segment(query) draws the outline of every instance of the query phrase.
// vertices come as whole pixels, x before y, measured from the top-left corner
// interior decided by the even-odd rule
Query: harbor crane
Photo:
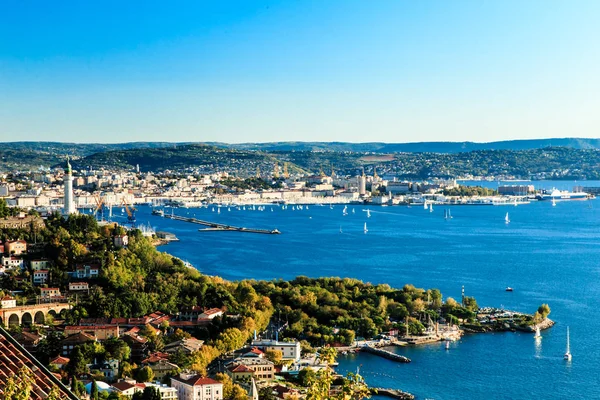
[[[102,221],[104,219],[104,215],[103,210],[104,201],[100,196],[96,195],[94,197],[97,205],[94,211],[94,216],[95,214],[96,219],[98,219],[98,214],[100,213]]]
[[[128,220],[131,224],[132,228],[136,227],[135,226],[136,219],[135,217],[135,213],[136,209],[133,207],[130,208],[125,201],[126,200],[122,200],[122,203],[126,211]]]

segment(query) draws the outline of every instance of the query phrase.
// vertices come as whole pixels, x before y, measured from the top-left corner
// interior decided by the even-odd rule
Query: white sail
[[[365,221],[364,226],[364,233],[367,233],[368,231],[367,227],[367,223]]]
[[[507,225],[510,221],[509,217],[509,213],[507,212],[505,216],[505,223],[507,223]]]
[[[552,206],[556,206],[556,201],[554,197],[552,199]]]
[[[433,212],[433,203],[430,203],[429,206],[429,212]]]
[[[370,218],[371,216],[370,210],[368,208],[367,210],[367,218]]]

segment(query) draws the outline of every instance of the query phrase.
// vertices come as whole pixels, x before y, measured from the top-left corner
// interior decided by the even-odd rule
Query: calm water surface
[[[149,207],[139,207],[138,221],[176,234],[182,241],[160,248],[190,262],[203,273],[235,280],[246,278],[263,279],[332,276],[352,277],[375,283],[388,283],[395,288],[410,283],[422,288],[439,288],[445,297],[460,298],[461,286],[483,306],[501,306],[518,311],[533,312],[542,303],[548,303],[552,310],[551,316],[557,323],[554,328],[544,331],[541,343],[537,346],[531,334],[515,333],[468,335],[446,352],[441,344],[396,350],[412,359],[411,364],[398,364],[367,354],[341,356],[339,371],[345,373],[361,365],[361,372],[371,386],[398,388],[414,393],[419,399],[507,399],[536,397],[541,399],[600,398],[600,321],[596,313],[600,296],[600,201],[559,202],[555,208],[545,201],[517,206],[455,206],[451,208],[453,220],[444,221],[444,207],[438,205],[431,214],[420,207],[370,207],[372,218],[367,218],[364,205],[349,206],[350,215],[342,216],[342,206],[310,206],[307,211],[266,207],[265,212],[222,208],[220,214],[209,209],[174,209],[176,214],[247,227],[278,228],[282,235],[265,235],[230,232],[198,233],[198,225],[151,216]],[[567,325],[571,331],[572,364],[563,362]],[[506,212],[510,215],[510,224],[503,223]],[[505,286],[514,287],[514,293],[505,292]],[[369,232],[362,233],[366,221]]]

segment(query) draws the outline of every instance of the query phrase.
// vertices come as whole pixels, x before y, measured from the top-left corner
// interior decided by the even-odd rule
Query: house
[[[125,381],[120,381],[112,384],[111,386],[114,392],[131,399],[136,392],[142,391],[142,389],[138,387],[135,383],[135,381],[131,382]]]
[[[73,282],[69,283],[69,291],[89,291],[89,286],[88,282]]]
[[[128,245],[128,235],[124,234],[122,235],[117,235],[113,237],[113,242],[114,246],[118,248],[120,247],[124,247]]]
[[[31,385],[32,389],[28,397],[29,400],[42,400],[48,398],[51,390],[58,390],[57,396],[62,399],[78,399],[75,395],[71,393],[69,389],[63,385],[61,381],[38,361],[16,341],[2,330],[0,334],[0,368],[2,372],[0,375],[0,388],[6,388],[9,379],[19,372],[20,369],[25,369],[32,380]]]
[[[80,265],[76,266],[75,272],[70,275],[77,279],[93,279],[99,276],[100,264],[90,264],[88,265]]]
[[[134,333],[126,333],[120,338],[128,344],[131,349],[131,358],[132,362],[139,362],[145,358],[148,350],[148,346],[147,339],[138,335]]]
[[[179,376],[171,377],[171,386],[177,390],[178,396],[179,399],[192,400],[223,400],[223,384],[215,380],[186,372],[181,372]]]
[[[69,356],[71,352],[76,346],[90,342],[95,342],[97,337],[90,335],[83,332],[79,332],[67,337],[61,341],[61,354],[65,356]]]
[[[0,305],[2,309],[12,308],[16,307],[16,299],[10,296],[4,296],[4,297],[0,299]]]
[[[203,308],[199,306],[191,306],[180,309],[179,318],[183,320],[189,320],[189,321],[198,319],[199,315],[201,315],[203,311]]]
[[[87,367],[92,371],[97,370],[103,375],[105,380],[109,382],[114,381],[118,377],[119,371],[119,361],[115,359],[111,359],[98,364],[91,364]]]
[[[20,255],[27,252],[27,242],[23,240],[15,240],[13,241],[7,241],[5,244],[5,252],[9,255]]]
[[[40,297],[45,298],[62,297],[59,288],[40,288]]]
[[[36,284],[44,284],[48,282],[49,278],[49,271],[47,270],[37,270],[33,272],[33,283]]]
[[[276,396],[277,398],[281,399],[285,399],[289,397],[296,398],[298,398],[300,393],[297,389],[291,388],[284,386],[278,384],[278,385],[272,387],[272,394]]]
[[[221,317],[223,315],[223,311],[220,309],[216,308],[212,308],[207,310],[206,310],[198,316],[198,319],[211,320],[217,317]]]
[[[50,261],[46,259],[38,259],[36,260],[31,260],[30,262],[30,266],[33,272],[34,271],[43,270],[47,270],[50,266]]]
[[[299,361],[301,354],[300,342],[296,341],[292,342],[283,342],[275,340],[253,340],[252,345],[264,351],[273,350],[278,350],[282,352],[282,360],[290,360]]]
[[[143,391],[147,387],[152,387],[158,390],[160,394],[161,400],[178,400],[179,398],[177,389],[170,387],[166,385],[160,385],[156,383],[144,382],[146,383],[140,383],[135,386],[139,387]]]
[[[273,362],[263,358],[238,358],[229,363],[226,371],[232,378],[234,380],[242,378],[243,379],[250,377],[259,380],[264,380],[268,381],[274,379],[275,375],[275,367]]]
[[[7,269],[12,268],[21,268],[21,270],[24,266],[24,260],[18,257],[8,256],[2,256],[2,266]]]
[[[42,339],[42,336],[32,332],[23,331],[18,333],[13,336],[16,341],[28,351],[32,353],[36,351],[37,346]]]
[[[186,338],[168,344],[164,346],[163,351],[166,353],[171,354],[175,353],[180,350],[186,354],[190,354],[196,351],[200,350],[204,342],[200,340],[193,338]]]
[[[155,380],[162,381],[164,377],[176,374],[179,370],[179,367],[175,364],[168,361],[168,359],[160,358],[149,357],[141,362],[141,365],[150,367],[154,373]]]
[[[66,326],[64,330],[65,335],[69,336],[78,333],[82,332],[95,337],[98,341],[106,340],[110,338],[117,338],[120,336],[119,331],[119,325],[96,325],[94,326]]]
[[[69,363],[70,359],[59,355],[53,359],[49,361],[49,365],[57,368],[62,369]]]

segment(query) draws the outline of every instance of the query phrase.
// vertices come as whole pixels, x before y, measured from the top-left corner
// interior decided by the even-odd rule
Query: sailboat
[[[444,212],[444,219],[446,220],[450,219],[449,218],[448,212],[449,213],[448,209],[445,209]]]
[[[506,224],[510,223],[509,215],[508,211],[505,216],[505,222]]]
[[[341,224],[340,227],[340,228],[339,232],[342,233],[343,233]]]
[[[447,340],[445,343],[445,349],[448,350],[450,349],[450,342]]]
[[[427,202],[425,201],[424,200],[423,207],[426,211],[428,208]]]
[[[371,216],[370,210],[368,208],[366,212],[367,212],[367,218],[370,218]]]
[[[366,234],[368,231],[367,227],[367,223],[365,221],[364,226],[364,233]]]
[[[354,214],[355,214],[355,210],[353,207],[352,212]]]
[[[446,210],[448,211],[448,219],[452,219],[453,218],[451,214],[451,210],[450,209]]]
[[[220,207],[217,208],[217,213],[220,214]]]
[[[556,201],[554,197],[552,199],[552,205],[553,207],[556,206]]]
[[[211,211],[214,212],[215,211],[214,206]]]
[[[569,331],[569,327],[567,327],[567,340],[566,351],[564,355],[564,360],[569,361],[573,360],[572,359],[572,356],[570,350],[570,340]]]
[[[347,209],[347,205],[346,205],[343,210],[343,214],[344,216],[348,215]]]
[[[539,326],[536,326],[535,332],[534,339],[540,339],[542,338]]]
[[[430,203],[429,206],[429,212],[433,212],[433,203]]]

